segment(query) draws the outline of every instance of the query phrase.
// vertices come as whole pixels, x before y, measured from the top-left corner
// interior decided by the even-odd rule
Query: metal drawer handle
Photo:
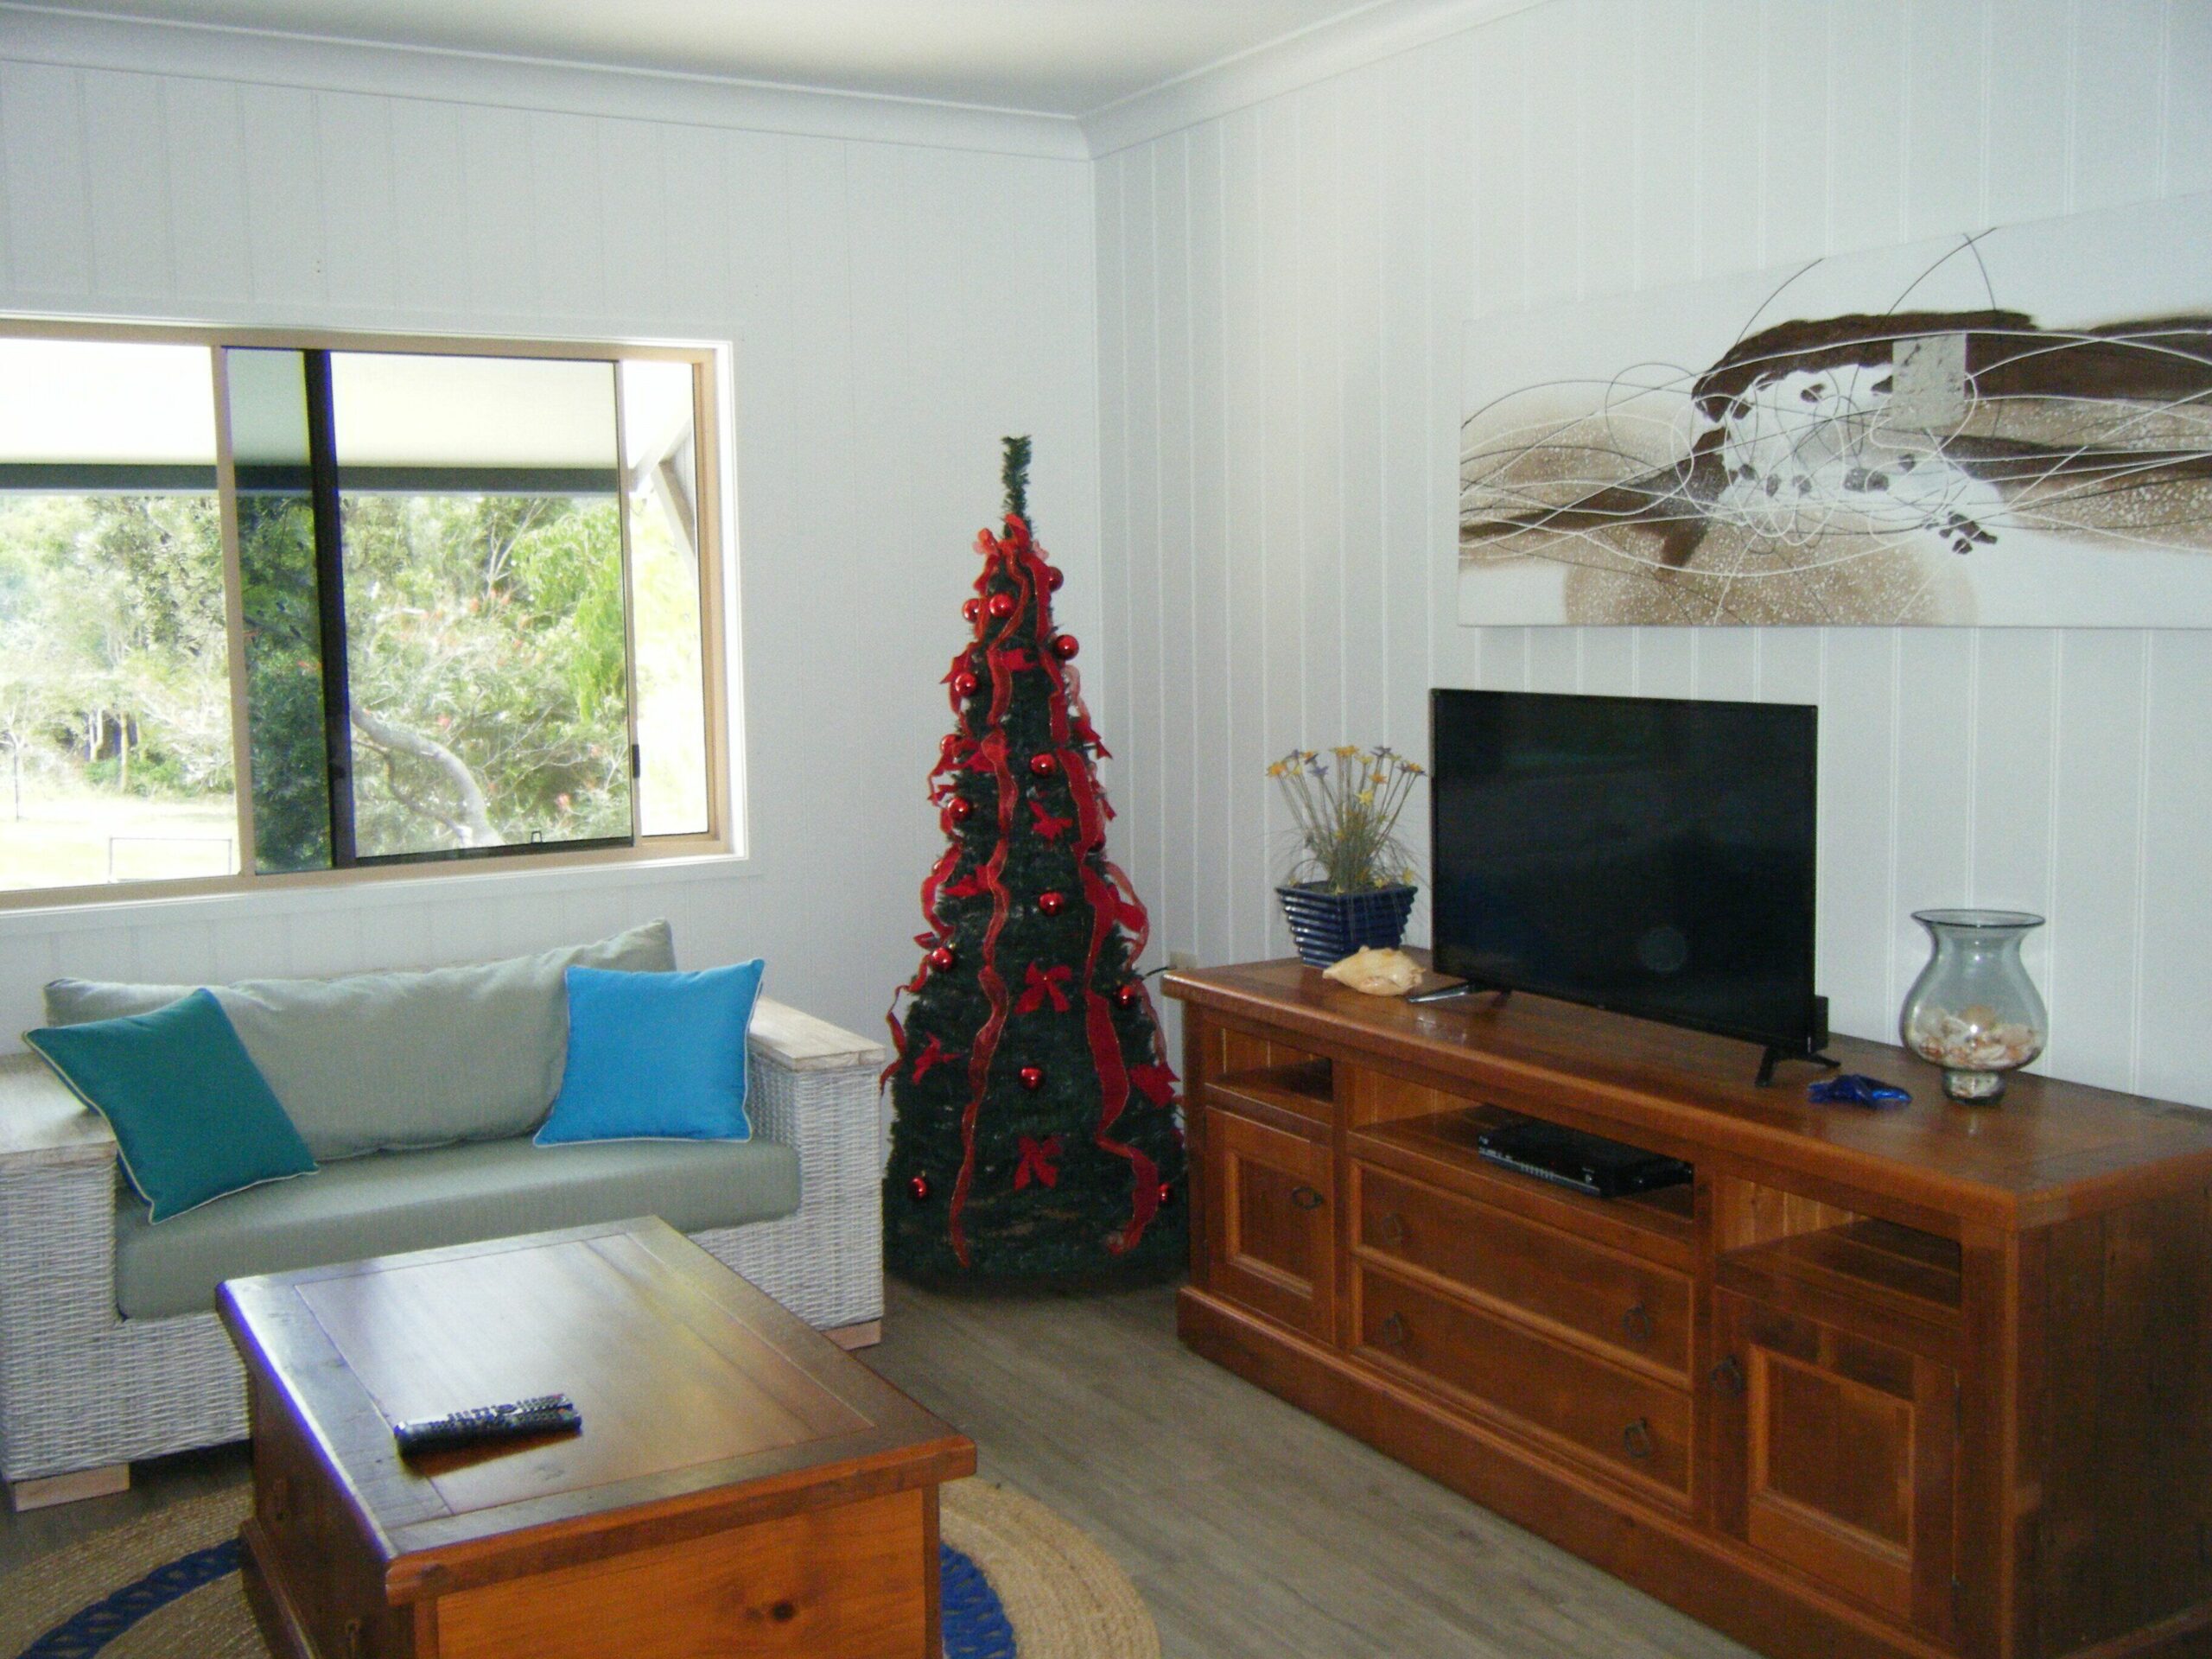
[[[1639,1303],[1630,1306],[1623,1314],[1622,1324],[1624,1333],[1630,1340],[1639,1343],[1649,1343],[1656,1334],[1656,1321],[1645,1305]]]
[[[1320,1208],[1325,1201],[1322,1193],[1313,1186],[1301,1185],[1294,1188],[1290,1194],[1291,1203],[1299,1209],[1310,1211]]]
[[[1728,1395],[1739,1396],[1745,1393],[1746,1383],[1744,1370],[1738,1360],[1732,1355],[1725,1357],[1712,1369],[1711,1376],[1715,1386]]]
[[[1655,1455],[1656,1448],[1647,1419],[1640,1417],[1624,1428],[1623,1438],[1625,1449],[1630,1459],[1647,1462]]]
[[[1404,1346],[1408,1336],[1408,1329],[1402,1316],[1394,1311],[1382,1321],[1377,1332],[1378,1339],[1383,1345],[1395,1348]]]
[[[1402,1217],[1395,1212],[1386,1212],[1377,1223],[1377,1236],[1384,1244],[1395,1248],[1403,1245],[1407,1230]]]

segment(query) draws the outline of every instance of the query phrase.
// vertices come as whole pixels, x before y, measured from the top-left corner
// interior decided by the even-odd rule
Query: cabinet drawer
[[[1532,1317],[1636,1363],[1686,1377],[1689,1361],[1691,1294],[1688,1281],[1674,1272],[1585,1243],[1565,1232],[1363,1164],[1354,1164],[1356,1243],[1363,1253],[1434,1274],[1482,1301]]]
[[[1445,1395],[1491,1406],[1575,1446],[1611,1471],[1686,1497],[1690,1489],[1691,1406],[1687,1394],[1374,1269],[1357,1269],[1357,1342],[1362,1357],[1413,1377]]]

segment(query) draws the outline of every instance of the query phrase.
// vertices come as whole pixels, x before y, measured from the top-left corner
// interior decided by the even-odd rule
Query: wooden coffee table
[[[242,1529],[248,1595],[273,1651],[302,1659],[706,1659],[706,1656],[938,1656],[938,1484],[974,1472],[974,1446],[660,1221],[647,1218],[227,1282],[219,1300],[249,1375],[253,1421],[254,1510]],[[569,1393],[584,1416],[582,1434],[400,1461],[388,1421],[555,1391]]]

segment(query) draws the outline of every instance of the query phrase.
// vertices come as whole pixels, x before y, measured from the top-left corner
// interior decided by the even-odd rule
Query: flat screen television
[[[1434,967],[1475,988],[1526,991],[1764,1044],[1763,1082],[1777,1058],[1815,1058],[1826,1038],[1825,1007],[1814,992],[1817,709],[1808,705],[1438,689],[1431,694],[1433,940]]]

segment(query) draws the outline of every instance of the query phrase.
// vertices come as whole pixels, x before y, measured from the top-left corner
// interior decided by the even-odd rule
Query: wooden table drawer
[[[1363,1266],[1357,1270],[1357,1343],[1362,1357],[1411,1376],[1444,1395],[1503,1410],[1521,1422],[1569,1443],[1613,1471],[1686,1497],[1690,1489],[1691,1405],[1687,1394],[1389,1275]]]
[[[1634,1363],[1685,1376],[1689,1364],[1691,1291],[1688,1281],[1676,1273],[1590,1243],[1553,1228],[1364,1164],[1354,1164],[1355,1242],[1363,1253],[1435,1274],[1478,1300],[1535,1319]]]

